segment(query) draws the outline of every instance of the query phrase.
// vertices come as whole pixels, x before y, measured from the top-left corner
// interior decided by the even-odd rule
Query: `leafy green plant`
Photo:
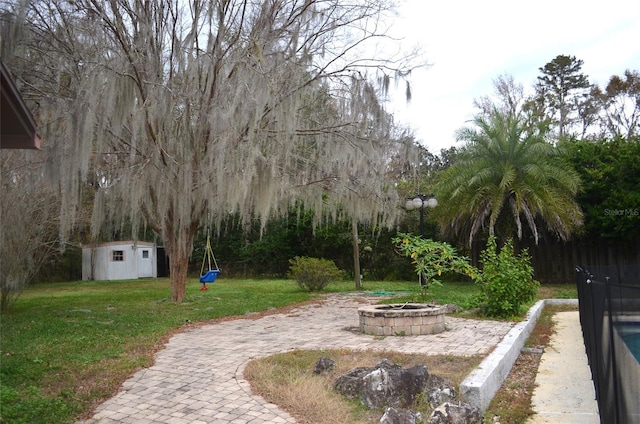
[[[302,257],[296,256],[288,262],[290,262],[289,277],[295,280],[301,288],[310,292],[319,291],[325,288],[331,282],[343,278],[343,273],[338,269],[333,261],[318,258]]]
[[[515,255],[512,239],[508,240],[498,253],[496,237],[492,236],[488,240],[486,249],[481,253],[480,261],[482,266],[481,272],[477,273],[474,278],[475,282],[479,285],[481,292],[477,302],[485,309],[486,315],[494,317],[507,317],[519,314],[521,306],[535,298],[540,283],[533,279],[533,270],[527,250],[522,251],[519,255]]]
[[[413,264],[415,265],[416,273],[423,276],[425,284],[422,291],[426,291],[430,284],[441,285],[439,278],[444,274],[453,272],[472,277],[478,272],[469,262],[467,257],[458,255],[456,249],[447,243],[434,241],[430,239],[425,239],[419,236],[408,234],[400,234],[399,237],[392,239],[400,253],[411,258]]]

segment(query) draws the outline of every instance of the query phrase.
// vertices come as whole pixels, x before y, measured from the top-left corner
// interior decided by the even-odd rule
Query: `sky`
[[[436,2],[429,0],[399,0],[399,13],[391,28],[391,34],[403,38],[402,47],[420,46],[429,65],[426,69],[420,69],[411,73],[412,99],[408,105],[400,89],[392,95],[388,108],[397,122],[412,129],[416,137],[430,152],[438,154],[442,148],[462,145],[455,138],[454,132],[467,124],[474,114],[473,100],[493,93],[493,81],[501,75],[510,75],[525,88],[525,94],[531,92],[542,67],[559,55],[574,56],[583,62],[582,71],[590,81],[604,87],[612,75],[622,75],[626,69],[640,70],[640,0],[609,0],[605,2],[590,2],[582,0],[543,0],[531,1],[495,0],[449,0]]]

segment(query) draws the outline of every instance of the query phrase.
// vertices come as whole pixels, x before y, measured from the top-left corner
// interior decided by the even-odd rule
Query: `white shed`
[[[148,242],[119,241],[82,246],[82,280],[114,280],[133,279],[150,277],[157,278],[157,250],[154,243]]]

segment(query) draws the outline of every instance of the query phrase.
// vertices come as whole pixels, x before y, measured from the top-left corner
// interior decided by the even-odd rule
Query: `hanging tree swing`
[[[217,278],[221,271],[218,267],[213,251],[211,247],[210,239],[210,235],[208,233],[207,238],[205,253],[203,259],[199,280],[202,285],[201,290],[208,290],[206,284],[215,282]],[[215,266],[215,268],[212,268],[212,259]],[[205,264],[207,264],[207,270],[205,270]]]

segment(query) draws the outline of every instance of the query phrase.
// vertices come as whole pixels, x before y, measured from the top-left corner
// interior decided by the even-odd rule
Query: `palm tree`
[[[442,206],[438,216],[443,229],[456,235],[469,235],[469,246],[480,230],[488,225],[489,235],[495,235],[496,229],[506,237],[516,236],[522,240],[523,222],[530,229],[537,245],[541,228],[545,227],[564,241],[582,224],[582,212],[574,198],[580,187],[579,176],[564,159],[562,150],[546,141],[547,128],[540,125],[530,125],[522,114],[506,113],[494,109],[491,113],[475,116],[474,126],[461,129],[457,134],[457,139],[467,142],[454,164],[442,174],[435,190]]]

